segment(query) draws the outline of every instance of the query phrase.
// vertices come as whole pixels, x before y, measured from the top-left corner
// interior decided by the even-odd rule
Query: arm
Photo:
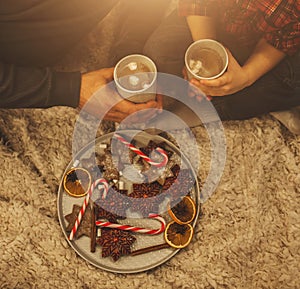
[[[195,41],[201,39],[208,39],[206,38],[212,39],[216,39],[216,30],[214,21],[212,17],[206,16],[202,16],[192,15],[187,17],[187,22],[192,35],[193,40]]]
[[[157,111],[162,109],[162,95],[157,95],[157,101],[150,101],[146,103],[135,104],[122,98],[116,91],[111,82],[113,79],[113,74],[114,68],[105,68],[98,70],[83,74],[81,87],[79,107],[91,114],[97,117],[113,121],[120,122],[127,118],[127,121],[142,123],[147,121],[156,115]],[[147,109],[149,111],[142,111]]]
[[[258,79],[269,71],[277,65],[286,55],[281,51],[275,48],[271,45],[263,38],[257,43],[255,49],[249,58],[243,66],[243,69],[248,79],[248,86],[252,84]]]
[[[79,72],[62,73],[53,71],[48,68],[24,67],[2,63],[0,60],[0,107],[3,108],[30,108],[28,107],[41,108],[57,105],[64,105],[74,107],[78,105],[79,98],[80,82],[81,76]]]
[[[217,7],[223,3],[219,3],[220,0],[178,0],[178,12],[179,16],[186,17],[187,21],[189,27],[194,41],[201,39],[207,38],[216,39],[216,30],[214,20],[217,16],[216,15],[216,11],[215,7]]]
[[[228,70],[219,78],[212,80],[204,80],[198,81],[194,79],[191,82],[202,90],[207,94],[213,96],[223,96],[235,93],[251,85],[262,76],[265,74],[278,64],[285,56],[285,54],[272,46],[265,39],[261,39],[256,46],[252,54],[243,66],[241,67],[228,50],[229,58]]]
[[[203,81],[192,80],[191,82],[200,88],[208,95],[217,96],[228,95],[241,90],[251,85],[277,65],[287,54],[291,55],[299,50],[300,43],[299,14],[299,7],[293,4],[293,7],[287,1],[282,8],[281,15],[273,19],[275,23],[270,23],[270,26],[277,28],[270,32],[265,32],[262,39],[257,43],[256,47],[242,68],[228,50],[229,62],[227,73],[215,80],[201,80]],[[213,23],[204,18],[209,15],[216,19],[218,13],[214,7],[221,7],[222,3],[217,1],[219,5],[212,7],[213,0],[209,1],[203,0],[195,1],[197,0],[179,0],[181,4],[181,11],[187,18],[190,29],[194,40],[205,37],[210,38],[215,38]],[[187,15],[205,15],[200,18],[197,16],[189,16]],[[214,17],[214,10],[216,13]]]
[[[89,100],[96,91],[112,80],[113,68],[99,70],[81,75],[81,72],[55,72],[48,68],[24,67],[17,66],[0,62],[0,108],[47,108],[53,106],[67,106],[75,108],[82,108]],[[101,100],[94,98],[90,105],[86,107],[88,113],[98,116],[110,108],[112,104],[116,104],[104,117],[105,119],[119,122],[128,116],[141,110],[152,108],[158,109],[162,109],[162,100],[159,96],[157,101],[153,101],[143,104],[137,104],[124,100],[116,93],[109,91],[106,98]],[[145,121],[154,116],[154,109],[139,117],[136,121]]]

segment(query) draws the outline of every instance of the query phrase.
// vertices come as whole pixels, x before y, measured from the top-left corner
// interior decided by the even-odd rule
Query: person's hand
[[[239,64],[229,51],[227,50],[229,58],[228,66],[227,71],[223,75],[216,79],[208,80],[199,80],[193,79],[189,82],[194,85],[201,89],[205,94],[212,96],[225,96],[239,91],[243,89],[248,86],[249,80],[247,73],[245,71]]]
[[[144,123],[156,116],[157,112],[162,110],[163,102],[161,95],[157,95],[156,101],[153,100],[145,103],[141,103],[137,104],[121,98],[118,94],[116,96],[119,100],[117,104],[113,106],[113,108],[107,112],[104,118],[105,119],[117,122],[121,122],[123,120],[128,117],[127,123],[133,123],[137,122],[140,123]],[[159,109],[157,110],[154,109]]]
[[[162,108],[162,98],[159,94],[156,101],[150,101],[146,103],[137,104],[123,99],[116,91],[113,87],[113,85],[105,85],[113,80],[113,74],[114,68],[106,68],[99,70],[90,72],[82,75],[82,79],[80,97],[80,102],[79,107],[82,108],[89,113],[97,117],[101,117],[104,119],[119,122],[131,115],[130,121],[139,122],[145,122],[152,118],[157,114],[157,110],[153,110],[143,111],[150,108],[161,110]]]
[[[81,108],[85,105],[94,93],[109,82],[113,80],[113,73],[114,69],[113,67],[111,68],[106,68],[86,73],[82,74],[81,81],[80,99],[79,106]]]
[[[204,93],[200,88],[198,84],[196,85],[192,85],[194,84],[190,83],[187,93],[189,97],[191,97],[195,98],[199,101],[201,101],[205,98],[209,101],[211,100],[211,96],[209,95],[204,94]],[[183,79],[188,80],[187,69],[185,66],[182,70]]]

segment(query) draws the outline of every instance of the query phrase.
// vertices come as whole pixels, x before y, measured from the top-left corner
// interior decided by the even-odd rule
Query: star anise
[[[102,236],[97,239],[97,243],[101,246],[102,246],[102,257],[106,257],[111,256],[114,261],[117,261],[121,256],[128,255],[131,253],[131,246],[136,240],[136,238],[129,232],[116,229],[112,229],[104,228],[102,229],[101,230],[101,235]]]
[[[133,192],[129,195],[133,199],[131,203],[131,211],[140,213],[145,217],[146,217],[151,213],[158,213],[159,205],[162,201],[161,188],[160,184],[158,182],[154,182],[152,183],[133,184]]]

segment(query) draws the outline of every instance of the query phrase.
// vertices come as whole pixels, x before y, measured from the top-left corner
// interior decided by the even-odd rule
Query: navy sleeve
[[[64,106],[77,107],[79,103],[81,76],[80,72],[55,72],[48,68],[24,67],[7,64],[0,62],[0,108],[45,108],[53,106]]]

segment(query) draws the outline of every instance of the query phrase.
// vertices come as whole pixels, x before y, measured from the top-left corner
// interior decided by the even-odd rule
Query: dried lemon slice
[[[181,225],[173,221],[168,224],[164,233],[165,239],[168,244],[172,247],[177,248],[183,248],[187,246],[190,242],[192,238],[194,232],[193,227],[189,224],[183,224]]]
[[[91,185],[91,178],[90,173],[86,170],[82,168],[71,168],[65,175],[63,181],[63,185],[66,192],[70,195],[76,197],[81,197],[87,194],[88,191]]]
[[[187,196],[185,196],[180,202],[173,207],[168,210],[169,214],[174,221],[179,224],[187,224],[191,222],[195,218],[196,212],[196,207],[195,203],[191,197]]]

